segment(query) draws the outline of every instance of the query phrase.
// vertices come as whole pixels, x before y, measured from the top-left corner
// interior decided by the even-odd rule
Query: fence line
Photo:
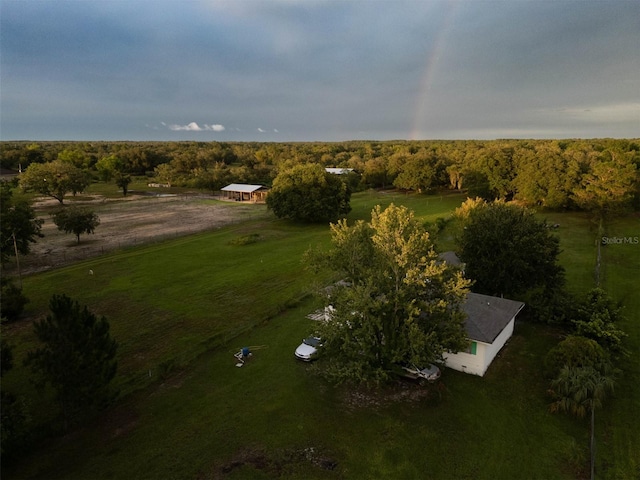
[[[64,247],[44,253],[34,253],[24,256],[20,255],[20,264],[23,275],[35,273],[54,268],[60,268],[84,261],[98,258],[103,255],[116,252],[130,248],[147,245],[153,245],[170,240],[216,229],[216,227],[205,229],[196,227],[187,229],[170,229],[165,233],[151,237],[139,237],[135,236],[128,239],[120,240],[110,245],[82,246],[82,239],[80,244],[72,247]],[[2,267],[6,274],[17,274],[17,265],[14,257]]]
[[[602,272],[601,268],[602,260],[602,250],[601,252],[602,240],[604,233],[603,221],[604,220],[600,219],[598,230],[596,238],[597,249],[595,270],[594,275],[595,285],[598,289],[601,283],[601,279]]]

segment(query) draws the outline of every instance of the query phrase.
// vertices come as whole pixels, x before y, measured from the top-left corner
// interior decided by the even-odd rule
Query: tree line
[[[630,206],[640,206],[640,139],[575,139],[569,140],[422,141],[355,141],[335,143],[175,142],[0,142],[1,167],[26,171],[30,165],[59,162],[92,174],[95,179],[114,180],[125,194],[130,175],[148,175],[171,185],[204,189],[214,192],[226,184],[233,182],[271,185],[279,173],[296,165],[312,163],[327,167],[352,168],[358,174],[347,178],[352,190],[393,187],[408,191],[427,192],[445,188],[468,191],[470,196],[491,199],[516,200],[524,205],[554,209],[575,209],[591,211],[603,215]],[[82,178],[75,177],[74,186],[82,185]]]

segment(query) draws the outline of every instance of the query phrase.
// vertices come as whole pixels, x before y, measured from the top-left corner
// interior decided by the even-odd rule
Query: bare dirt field
[[[37,240],[28,256],[20,257],[20,265],[23,275],[59,267],[125,247],[144,244],[218,228],[247,219],[267,216],[265,204],[257,204],[220,201],[218,197],[203,195],[185,195],[155,196],[133,195],[117,199],[108,199],[100,195],[84,196],[81,200],[65,199],[65,203],[89,207],[99,216],[100,223],[93,234],[80,236],[79,245],[75,236],[58,230],[50,215],[59,205],[55,199],[40,198],[33,204],[40,218],[44,220],[42,231],[44,237]],[[6,270],[15,271],[15,262],[10,262]]]

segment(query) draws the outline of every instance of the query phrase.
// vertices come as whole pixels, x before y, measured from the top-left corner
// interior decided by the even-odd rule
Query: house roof
[[[238,184],[233,183],[226,186],[221,189],[223,191],[250,193],[251,193],[261,189],[265,189],[266,187],[262,185]]]
[[[15,176],[19,175],[20,172],[10,169],[4,168],[0,168],[0,176],[7,177],[15,177]]]
[[[470,339],[491,344],[496,338],[515,316],[524,307],[524,303],[507,299],[474,293],[469,293],[465,302],[462,307],[463,311],[467,314],[467,319],[465,323],[467,334]]]
[[[351,168],[343,168],[329,167],[325,167],[325,171],[329,173],[341,175],[342,174],[347,174],[353,171],[355,169]]]
[[[462,266],[463,264],[455,252],[451,251],[447,251],[440,254],[439,255],[440,259],[451,265],[456,266]]]

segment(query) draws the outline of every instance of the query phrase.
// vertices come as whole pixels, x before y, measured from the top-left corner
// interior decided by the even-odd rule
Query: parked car
[[[318,337],[311,336],[304,339],[300,345],[296,348],[295,352],[295,356],[299,359],[305,361],[310,361],[315,359],[318,349],[322,346],[321,339]]]
[[[421,369],[412,365],[413,366],[402,366],[401,375],[407,378],[418,380],[425,380],[429,382],[434,382],[438,380],[441,375],[441,371],[439,367],[435,365],[431,364],[425,368]]]

